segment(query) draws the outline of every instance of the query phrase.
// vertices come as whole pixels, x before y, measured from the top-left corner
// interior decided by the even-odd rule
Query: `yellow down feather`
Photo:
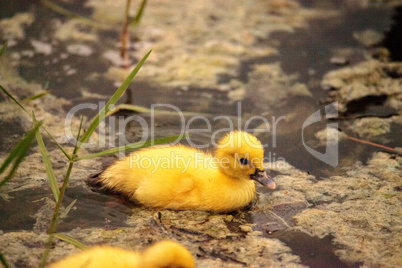
[[[129,251],[119,248],[112,247],[104,245],[102,246],[98,246],[85,250],[80,253],[61,260],[50,265],[49,268],[108,268],[112,267],[127,268],[147,267],[148,268],[194,268],[195,264],[194,260],[190,252],[182,246],[172,241],[163,241],[154,245],[148,249],[142,254],[138,252]]]
[[[255,185],[249,176],[255,173],[256,169],[263,170],[263,147],[257,138],[252,135],[242,131],[236,131],[230,133],[220,141],[213,155],[199,150],[181,145],[171,146],[158,146],[145,149],[132,153],[124,159],[116,162],[99,175],[97,179],[103,188],[122,193],[130,199],[151,207],[175,209],[186,209],[216,211],[232,211],[243,207],[250,203],[255,197]],[[247,159],[247,164],[243,165],[239,160],[243,158]]]

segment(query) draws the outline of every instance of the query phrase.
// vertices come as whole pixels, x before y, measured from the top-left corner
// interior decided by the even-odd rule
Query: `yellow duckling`
[[[123,268],[127,267],[134,268],[138,267],[157,268],[194,268],[195,264],[194,260],[190,252],[182,246],[172,241],[163,241],[154,245],[141,254],[137,252],[129,251],[120,248],[116,248],[108,246],[98,246],[84,251],[76,255],[70,256],[50,265],[49,268],[103,268],[116,267]]]
[[[255,197],[255,185],[253,180],[257,181],[271,189],[277,188],[275,182],[269,178],[263,168],[263,148],[260,142],[255,136],[243,131],[233,131],[220,140],[214,155],[208,154],[196,149],[181,145],[171,146],[158,146],[145,149],[132,153],[124,159],[116,162],[103,172],[93,177],[91,183],[112,191],[120,193],[147,206],[153,207],[175,209],[188,209],[214,211],[232,211],[243,207],[250,203]]]

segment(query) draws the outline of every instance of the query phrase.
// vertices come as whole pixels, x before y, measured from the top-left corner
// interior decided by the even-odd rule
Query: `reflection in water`
[[[75,186],[67,189],[64,201],[65,207],[75,199],[77,200],[73,208],[69,213],[68,216],[60,221],[57,228],[59,232],[70,231],[76,228],[91,228],[98,227],[107,229],[111,229],[126,226],[125,222],[128,216],[131,215],[132,208],[138,206],[121,198],[93,192],[86,187],[80,186]],[[6,201],[0,198],[0,230],[7,232],[8,231],[26,230],[30,231],[34,230],[42,232],[46,230],[48,226],[43,226],[44,223],[49,222],[54,208],[54,204],[51,200],[48,206],[44,198],[52,195],[50,189],[46,190],[38,188],[14,192],[9,194],[10,200]]]
[[[35,189],[30,189],[9,193],[9,200],[5,200],[2,198],[0,198],[0,230],[7,232],[7,231],[28,230],[32,230],[36,221],[33,215],[45,204],[45,202],[42,197],[49,196],[49,192],[43,189],[37,188]]]
[[[58,231],[69,231],[78,228],[95,228],[97,227],[107,229],[113,229],[127,226],[125,222],[132,212],[132,208],[139,206],[121,198],[94,192],[86,187],[78,186],[69,188],[66,192],[65,204],[68,204],[75,199],[77,199],[75,206],[75,210],[70,211],[69,215],[58,224]]]
[[[336,246],[333,245],[332,241],[333,237],[327,236],[321,239],[317,237],[313,237],[307,234],[300,232],[293,232],[279,231],[271,235],[265,236],[272,238],[277,238],[283,242],[292,249],[292,252],[300,257],[301,263],[308,266],[313,268],[324,267],[360,267],[360,263],[352,264],[346,263],[342,261],[334,254],[334,250],[336,250]]]

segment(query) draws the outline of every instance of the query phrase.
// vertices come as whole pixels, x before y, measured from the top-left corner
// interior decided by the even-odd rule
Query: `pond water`
[[[226,120],[212,120],[216,116],[224,115],[233,118],[241,118],[243,125],[254,114],[274,120],[284,115],[288,119],[278,123],[277,136],[270,133],[257,136],[264,144],[270,144],[265,151],[266,156],[271,156],[272,160],[283,159],[300,170],[306,171],[320,179],[331,175],[344,174],[349,164],[358,161],[365,162],[377,148],[347,140],[339,144],[339,165],[334,168],[325,164],[310,154],[303,145],[301,137],[301,127],[308,116],[325,106],[329,91],[323,90],[319,82],[327,72],[341,67],[330,63],[335,50],[350,50],[348,58],[350,66],[364,61],[367,49],[353,37],[353,33],[371,29],[384,34],[391,28],[393,10],[387,6],[372,4],[365,8],[347,5],[346,1],[301,1],[302,5],[309,8],[318,7],[328,10],[339,10],[338,16],[310,20],[308,29],[298,29],[294,32],[275,32],[266,37],[260,37],[258,47],[276,47],[280,54],[240,59],[239,69],[233,74],[221,73],[216,87],[174,87],[134,80],[121,102],[150,108],[152,104],[161,103],[173,105],[183,111],[199,113],[211,119],[213,131],[229,127]],[[120,29],[100,31],[98,43],[91,43],[92,54],[87,57],[66,53],[69,42],[47,39],[46,34],[54,30],[57,19],[64,20],[63,16],[50,10],[36,1],[1,1],[0,20],[14,16],[18,12],[34,12],[35,20],[26,31],[25,40],[47,40],[53,47],[51,58],[44,53],[21,58],[18,65],[19,75],[27,81],[41,84],[56,96],[71,100],[71,104],[62,107],[67,111],[79,103],[106,101],[102,96],[110,96],[116,88],[117,83],[104,76],[89,77],[94,74],[105,73],[111,64],[102,57],[106,50],[114,49],[119,38]],[[65,205],[77,198],[76,209],[70,212],[71,217],[61,221],[58,231],[68,231],[75,228],[96,227],[112,228],[125,227],[124,222],[135,205],[115,197],[93,192],[89,189],[78,186],[67,189]],[[292,95],[272,102],[255,92],[247,91],[244,99],[240,102],[230,99],[226,91],[218,90],[219,86],[235,78],[245,84],[252,82],[252,72],[256,64],[275,64],[279,65],[286,76],[294,76],[291,83],[302,83],[308,86],[311,96]],[[344,263],[332,252],[336,249],[330,236],[323,239],[314,238],[302,233],[280,231],[269,234],[263,223],[267,220],[259,211],[249,214],[248,222],[257,224],[255,228],[265,236],[279,239],[289,246],[301,259],[302,263],[312,267],[354,267],[359,264]],[[30,189],[13,193],[10,201],[0,200],[0,231],[32,230],[35,223],[32,216],[45,203],[41,198],[51,195],[49,189]],[[399,112],[384,106],[380,97],[360,103],[354,103],[343,117],[350,118],[371,116],[388,117]],[[178,115],[156,115],[156,137],[180,134],[182,126]],[[376,142],[392,147],[401,146],[397,133],[401,133],[400,125],[395,125],[392,132],[377,138]],[[76,1],[72,3],[61,3],[67,8],[83,16],[91,14],[92,10],[85,6],[86,1]],[[331,121],[320,121],[305,129],[305,141],[314,142],[314,135]],[[0,135],[7,137],[20,133],[24,130],[17,124],[10,126],[0,121]],[[32,50],[32,45],[29,41],[10,46],[7,52],[12,54]],[[211,133],[192,133],[191,140],[195,145],[209,143]],[[140,125],[131,122],[126,130],[129,142],[137,141]],[[194,121],[192,128],[205,128],[205,121]],[[0,150],[7,151],[12,147],[7,145],[7,140],[2,139]],[[342,131],[348,119],[335,120]],[[84,88],[94,95],[85,98],[80,90]],[[124,110],[115,115],[127,117],[133,114]],[[30,206],[26,209],[27,200],[39,200]],[[94,111],[82,111],[83,115],[94,116]],[[151,123],[150,115],[142,114],[145,121]],[[257,127],[262,121],[255,120],[250,126]],[[325,146],[314,148],[324,153]],[[75,70],[66,76],[66,70]],[[208,149],[214,148],[209,144]]]

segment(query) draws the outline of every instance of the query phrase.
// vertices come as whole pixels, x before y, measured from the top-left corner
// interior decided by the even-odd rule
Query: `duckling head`
[[[220,170],[229,176],[247,180],[251,179],[257,181],[270,189],[275,189],[277,184],[270,178],[267,175],[263,168],[263,159],[264,153],[262,144],[255,136],[243,131],[235,131],[230,133],[219,141],[218,146],[215,152],[215,157],[217,157]]]
[[[146,250],[142,255],[142,257],[138,267],[159,268],[194,268],[195,264],[194,260],[190,252],[185,248],[179,244],[172,241],[162,241],[157,243],[151,247]]]

